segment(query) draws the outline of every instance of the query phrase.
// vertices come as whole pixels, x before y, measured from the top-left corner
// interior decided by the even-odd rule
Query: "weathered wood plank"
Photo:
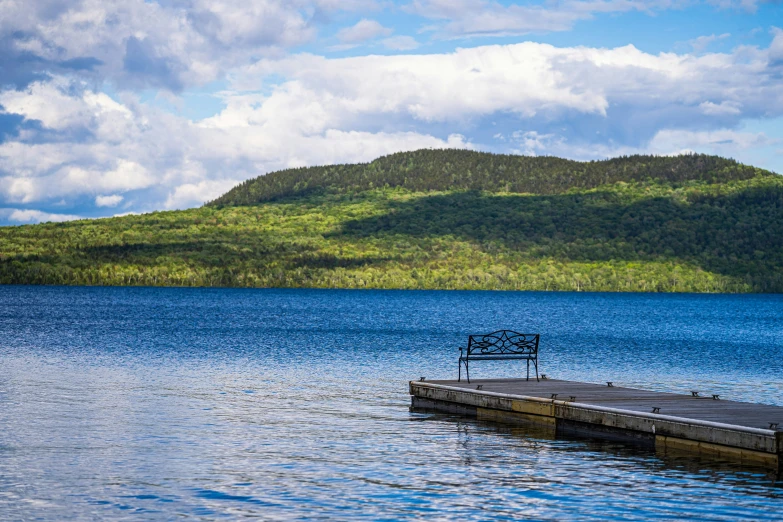
[[[414,404],[424,404],[455,412],[454,405],[461,405],[485,419],[494,419],[500,422],[515,422],[551,425],[571,431],[582,426],[593,433],[626,433],[632,438],[646,437],[657,445],[682,449],[692,448],[696,452],[737,455],[743,459],[778,464],[783,456],[783,432],[773,429],[775,422],[783,428],[783,407],[724,400],[714,400],[709,393],[701,392],[698,397],[688,394],[666,393],[615,386],[557,380],[498,379],[465,381],[411,381],[410,386]]]
[[[615,386],[611,388],[605,385],[558,380],[528,381],[521,379],[500,379],[496,380],[474,380],[470,383],[447,380],[426,381],[471,390],[480,385],[483,391],[488,391],[516,395],[532,396],[548,399],[557,394],[556,400],[601,405],[632,411],[651,412],[653,407],[658,407],[663,415],[684,416],[697,419],[757,428],[769,428],[770,423],[778,423],[783,428],[783,407],[726,400],[715,400],[701,392],[699,397],[683,394],[659,392]]]

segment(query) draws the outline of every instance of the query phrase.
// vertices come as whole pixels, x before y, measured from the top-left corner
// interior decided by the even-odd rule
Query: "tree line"
[[[244,182],[207,205],[213,206],[248,205],[317,194],[360,192],[377,188],[402,188],[417,192],[457,190],[541,194],[557,194],[576,189],[583,190],[614,183],[656,181],[667,183],[693,182],[718,183],[762,177],[775,176],[771,172],[741,164],[733,160],[702,154],[689,154],[677,156],[625,156],[607,160],[582,162],[552,157],[536,157],[496,154],[454,149],[424,149],[385,156],[369,163],[289,169],[264,175]]]

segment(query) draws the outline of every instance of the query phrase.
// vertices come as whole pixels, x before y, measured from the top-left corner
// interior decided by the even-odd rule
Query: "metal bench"
[[[527,364],[527,381],[530,376],[530,363],[532,362],[534,367],[537,381],[539,381],[538,368],[538,354],[539,334],[523,334],[508,330],[500,330],[492,333],[481,335],[469,335],[467,348],[460,347],[460,355],[458,363],[458,381],[461,381],[461,371],[463,364],[466,370],[467,382],[470,383],[469,372],[469,365],[471,361],[486,360],[525,360]]]

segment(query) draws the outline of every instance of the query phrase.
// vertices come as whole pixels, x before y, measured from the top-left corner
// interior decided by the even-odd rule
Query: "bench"
[[[461,381],[461,371],[463,364],[466,370],[467,382],[470,383],[469,372],[469,365],[471,361],[488,360],[525,360],[527,364],[527,381],[530,376],[530,363],[532,362],[534,367],[537,381],[539,381],[538,370],[538,354],[539,334],[523,334],[508,330],[500,330],[492,333],[481,335],[469,335],[467,348],[460,347],[460,355],[458,363],[458,381]]]

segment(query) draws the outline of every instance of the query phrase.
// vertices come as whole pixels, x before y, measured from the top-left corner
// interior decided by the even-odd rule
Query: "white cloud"
[[[714,115],[718,116],[723,115],[737,115],[741,114],[741,103],[724,101],[719,104],[707,101],[700,104],[699,107],[704,114],[709,115]]]
[[[50,83],[37,82],[22,90],[12,90],[0,91],[0,104],[5,108],[6,112],[23,115],[27,119],[40,121],[45,128],[58,130],[88,126],[98,119],[103,119],[105,123],[116,121],[115,127],[131,117],[131,111],[102,93],[88,92],[77,104],[68,92],[71,83],[61,79],[56,79]]]
[[[358,11],[363,12],[376,11],[382,8],[383,3],[376,0],[313,0],[310,4],[316,8],[327,12],[336,11]]]
[[[120,204],[124,200],[123,196],[114,194],[114,195],[104,196],[100,195],[95,198],[95,202],[96,206],[101,207],[115,207]]]
[[[59,80],[45,84],[33,84],[27,89],[14,94],[14,108],[20,114],[43,121],[46,130],[0,144],[0,202],[49,204],[64,199],[71,204],[88,195],[96,205],[109,207],[125,201],[130,211],[144,211],[159,208],[184,208],[211,200],[241,181],[273,170],[306,165],[367,161],[383,154],[426,147],[469,147],[469,143],[457,134],[443,140],[427,134],[407,131],[371,132],[344,130],[342,118],[310,93],[293,89],[283,89],[268,97],[256,95],[226,95],[227,108],[217,116],[195,124],[183,118],[140,104],[133,97],[105,111],[106,104],[93,104],[96,94],[83,85]],[[69,114],[70,127],[63,128],[56,122],[60,114]],[[123,127],[121,133],[105,131],[119,121]],[[80,133],[72,134],[71,127],[83,129]],[[122,139],[113,139],[114,134],[121,134]]]
[[[207,201],[215,199],[238,184],[239,180],[221,180],[215,181],[207,180],[203,180],[197,183],[188,183],[175,187],[173,191],[169,194],[164,204],[164,208],[169,209],[182,209],[199,205]]]
[[[237,2],[233,0],[170,0],[158,2],[141,0],[1,0],[0,5],[0,69],[4,73],[3,83],[24,87],[47,72],[77,74],[81,77],[108,79],[119,89],[163,88],[173,91],[219,79],[229,68],[246,63],[252,57],[277,54],[281,51],[313,40],[317,33],[312,18],[317,12],[374,8],[375,2],[367,0],[337,2],[330,0],[254,0],[250,2]]]
[[[758,9],[759,4],[766,3],[775,3],[779,0],[708,0],[707,3],[724,9],[739,9],[753,13]]]
[[[774,26],[771,31],[773,35],[773,40],[770,45],[769,52],[769,57],[770,61],[776,64],[783,65],[783,30]]]
[[[511,153],[532,156],[536,156],[540,154],[552,154],[552,150],[557,146],[561,147],[565,142],[564,138],[560,138],[553,134],[541,134],[536,131],[515,131],[511,136],[511,141],[516,145],[511,149]],[[497,135],[494,138],[504,140],[505,136]]]
[[[404,8],[409,12],[436,21],[425,29],[442,38],[460,38],[480,36],[508,36],[571,30],[578,22],[591,19],[601,14],[620,13],[635,11],[651,14],[668,9],[681,9],[706,3],[723,9],[738,9],[753,13],[762,3],[779,3],[779,0],[562,0],[555,2],[528,3],[514,2],[507,5],[495,0],[413,0]],[[698,40],[695,45],[703,45]]]
[[[565,0],[540,4],[528,4],[514,3],[506,5],[490,0],[414,0],[407,7],[408,11],[439,22],[428,28],[440,37],[451,38],[478,36],[502,36],[570,30],[576,22],[592,18],[597,14],[636,11],[650,12],[684,5],[686,1],[667,0]]]
[[[756,133],[736,131],[728,129],[709,131],[663,130],[657,133],[650,143],[648,150],[662,154],[671,154],[695,151],[704,151],[725,156],[736,154],[744,150],[774,145],[778,140],[771,139],[763,133]]]
[[[412,36],[399,35],[383,39],[381,42],[386,48],[391,50],[406,51],[415,49],[419,47],[419,43]]]
[[[770,138],[766,134],[722,129],[707,131],[693,131],[678,129],[661,129],[650,140],[639,146],[630,146],[625,144],[608,142],[599,143],[571,142],[563,136],[554,134],[541,134],[536,131],[516,131],[509,136],[497,135],[495,139],[509,142],[513,153],[533,156],[540,155],[551,155],[583,160],[611,158],[623,155],[650,154],[669,156],[697,152],[737,158],[754,157],[755,151],[778,144],[781,140]]]
[[[74,165],[65,165],[52,171],[40,170],[29,176],[19,177],[14,176],[3,166],[12,162],[15,158],[4,161],[0,157],[0,168],[6,171],[6,175],[0,177],[0,193],[6,196],[7,201],[18,203],[30,203],[56,199],[61,197],[108,192],[124,192],[147,188],[153,185],[158,181],[141,165],[133,161],[122,159],[116,161],[112,169],[101,168],[100,145],[91,151],[91,147],[82,145],[80,151],[85,155],[78,159],[91,165],[80,166]],[[68,157],[67,151],[61,150],[68,146],[48,145],[44,148],[57,149],[57,155]],[[33,155],[39,147],[35,145],[23,147],[23,153]],[[72,163],[76,158],[70,155],[69,159]],[[4,146],[0,146],[0,155],[2,155]]]
[[[392,30],[383,26],[378,22],[374,20],[362,19],[353,26],[342,29],[337,33],[337,39],[344,44],[358,44],[382,36],[387,36],[391,34]]]
[[[4,216],[8,220],[12,222],[21,223],[59,222],[69,221],[83,219],[82,217],[75,215],[50,213],[31,209],[0,209],[0,216]]]
[[[697,38],[689,41],[689,43],[693,49],[694,53],[700,53],[704,51],[708,46],[714,42],[725,39],[730,37],[732,35],[729,33],[722,33],[724,34],[716,35],[714,34],[697,37]]]
[[[250,89],[274,75],[288,78],[263,105],[259,118],[275,103],[282,102],[295,114],[300,111],[308,113],[307,123],[318,126],[325,120],[348,122],[364,114],[404,116],[420,122],[460,122],[500,112],[514,114],[521,118],[543,117],[562,118],[569,111],[609,118],[623,110],[633,110],[638,124],[659,126],[664,115],[693,124],[716,112],[740,118],[783,113],[783,97],[776,71],[768,67],[769,51],[743,47],[732,54],[678,55],[673,53],[647,54],[630,45],[613,49],[559,48],[550,45],[527,42],[508,46],[489,46],[458,50],[447,54],[380,56],[332,59],[309,55],[298,55],[278,60],[262,60],[236,76],[237,89]],[[651,115],[645,122],[644,113]]]
[[[452,121],[503,110],[529,116],[545,106],[569,107],[590,112],[604,113],[608,105],[601,90],[575,90],[566,82],[561,81],[562,74],[553,68],[553,61],[572,53],[578,55],[585,54],[577,50],[562,50],[546,45],[526,43],[513,46],[464,49],[445,55],[374,56],[331,60],[311,55],[300,55],[280,60],[265,60],[246,70],[251,77],[241,82],[242,88],[260,83],[262,77],[277,73],[292,79],[279,89],[280,97],[304,93],[319,100],[319,105],[346,118],[355,113],[406,113],[416,119],[428,121]]]

